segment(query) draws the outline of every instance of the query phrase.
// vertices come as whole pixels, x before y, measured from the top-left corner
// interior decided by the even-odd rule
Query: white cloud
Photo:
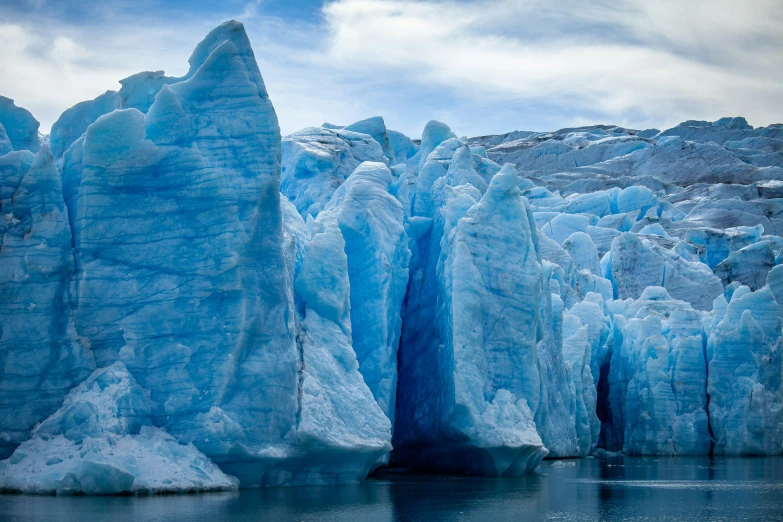
[[[119,80],[142,70],[156,70],[176,63],[180,73],[187,68],[188,51],[184,49],[153,53],[156,38],[143,29],[126,27],[109,29],[88,29],[81,31],[53,26],[37,30],[19,25],[0,25],[0,61],[4,72],[0,77],[0,93],[15,100],[17,105],[27,108],[41,123],[41,131],[48,132],[51,125],[65,109],[81,101],[93,98],[107,90],[120,88]],[[146,44],[133,48],[134,44]]]
[[[715,118],[728,114],[744,114],[756,124],[768,124],[783,117],[783,68],[779,64],[783,51],[783,4],[772,2],[741,3],[733,2],[628,2],[618,7],[616,2],[571,2],[555,5],[514,1],[460,3],[431,1],[338,0],[325,7],[332,41],[327,56],[344,67],[399,68],[420,83],[431,82],[479,97],[504,97],[515,100],[548,100],[565,105],[577,116],[581,110],[599,111],[616,120],[671,125],[686,118]]]
[[[342,123],[381,113],[389,125],[416,136],[428,118],[442,118],[461,134],[504,132],[518,127],[539,130],[587,122],[666,127],[686,119],[714,119],[727,115],[745,115],[754,126],[783,121],[783,2],[760,0],[743,3],[725,0],[676,2],[631,0],[619,3],[606,0],[553,2],[517,0],[478,0],[463,2],[445,0],[333,0],[315,21],[299,22],[264,16],[264,0],[248,0],[235,15],[245,23],[284,132],[327,121]],[[64,109],[119,86],[118,80],[143,70],[164,70],[172,76],[185,73],[190,52],[201,37],[232,13],[164,18],[150,12],[139,17],[107,16],[103,21],[77,26],[35,14],[0,26],[0,92],[32,111],[46,131]]]

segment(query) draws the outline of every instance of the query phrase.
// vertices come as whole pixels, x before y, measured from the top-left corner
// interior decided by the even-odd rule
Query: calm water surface
[[[117,522],[178,521],[200,522],[247,521],[432,521],[550,520],[555,521],[590,520],[689,520],[783,520],[783,457],[750,459],[644,458],[588,459],[544,462],[537,474],[517,479],[456,477],[409,475],[385,472],[359,485],[254,490],[226,493],[157,497],[87,497],[67,498],[0,495],[0,520],[82,522],[105,521]]]

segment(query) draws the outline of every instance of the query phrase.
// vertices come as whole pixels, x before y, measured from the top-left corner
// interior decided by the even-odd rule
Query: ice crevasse
[[[377,115],[348,125],[323,124],[283,136],[243,26],[229,21],[212,31],[195,49],[183,78],[147,71],[121,81],[122,87],[67,110],[44,139],[31,113],[0,97],[0,463],[0,489],[36,493],[82,494],[174,492],[359,481],[380,465],[427,471],[509,476],[533,471],[544,457],[585,457],[599,448],[636,455],[762,455],[783,453],[783,365],[781,361],[783,274],[779,268],[783,246],[783,125],[753,128],[741,118],[686,123],[665,132],[602,126],[460,138],[445,123],[430,121],[417,141],[389,128]]]

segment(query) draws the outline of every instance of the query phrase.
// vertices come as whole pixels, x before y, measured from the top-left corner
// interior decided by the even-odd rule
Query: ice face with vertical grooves
[[[709,377],[708,385],[710,422],[715,439],[714,453],[725,455],[755,455],[778,454],[783,450],[783,388],[781,384],[781,320],[778,303],[772,288],[778,286],[779,271],[770,272],[769,284],[754,292],[744,285],[733,290],[727,302],[724,296],[716,298],[716,310],[708,343]]]
[[[630,454],[645,455],[697,455],[709,453],[710,437],[708,429],[706,386],[706,363],[704,353],[704,334],[700,315],[687,303],[672,299],[662,287],[651,287],[646,289],[640,299],[631,304],[626,312],[627,324],[622,353],[626,366],[625,375],[629,378],[625,397],[624,422],[625,451]]]
[[[3,190],[0,253],[0,458],[7,458],[15,447],[26,439],[35,426],[58,408],[68,391],[88,376],[95,367],[89,342],[78,335],[73,320],[71,277],[74,271],[71,231],[64,202],[60,177],[48,148],[45,144],[33,159],[27,151],[20,153],[12,152],[0,158],[0,162],[9,161],[0,171]]]
[[[454,190],[445,208],[440,259],[436,265],[442,300],[438,299],[435,316],[442,345],[436,353],[402,353],[403,364],[416,364],[406,358],[420,358],[438,368],[435,379],[425,374],[406,376],[398,408],[395,451],[406,465],[446,471],[500,475],[518,475],[535,467],[546,453],[532,418],[538,405],[540,383],[537,366],[536,337],[541,282],[541,268],[527,211],[519,195],[516,172],[509,167],[496,174],[485,193],[477,203],[466,209],[468,201]],[[432,380],[440,381],[432,391]]]
[[[100,117],[64,157],[63,176],[74,234],[76,269],[76,325],[81,334],[89,338],[99,367],[121,360],[150,395],[153,420],[183,442],[192,442],[217,462],[266,462],[261,450],[270,444],[281,444],[296,419],[299,358],[295,346],[292,276],[286,263],[278,189],[280,142],[277,120],[253,59],[229,41],[217,42],[213,34],[208,37],[210,53],[191,62],[201,64],[185,81],[164,86],[146,115],[135,109],[118,110]],[[237,35],[237,27],[220,27],[216,32]]]
[[[404,229],[404,215],[401,203],[388,192],[393,179],[387,166],[381,163],[364,162],[353,172],[342,186],[338,188],[326,208],[335,215],[344,239],[351,293],[351,323],[362,327],[353,329],[353,347],[359,362],[359,369],[384,414],[394,423],[397,374],[397,357],[402,321],[400,310],[407,286],[410,255],[407,235]]]
[[[539,377],[539,399],[534,418],[537,430],[550,455],[554,457],[588,454],[590,445],[584,453],[578,442],[577,409],[577,394],[581,392],[581,385],[578,393],[573,383],[571,374],[565,359],[563,338],[563,322],[564,304],[558,293],[552,292],[554,286],[559,284],[558,271],[562,272],[561,268],[549,261],[542,261],[542,289],[539,312],[537,352],[537,361]]]
[[[303,448],[299,470],[291,469],[287,483],[308,483],[315,470],[323,476],[322,481],[341,482],[356,482],[363,479],[379,459],[391,450],[391,423],[379,406],[359,371],[359,362],[352,347],[351,294],[346,246],[336,216],[326,209],[313,224],[313,235],[295,284],[297,299],[304,309],[299,337],[302,360],[300,379],[300,395],[295,438],[297,444]]]
[[[577,316],[570,314],[565,314],[563,318],[563,356],[571,378],[574,389],[575,410],[574,415],[578,445],[577,454],[582,455],[589,455],[595,448],[599,440],[600,430],[600,422],[596,413],[597,394],[593,375],[591,371],[591,350],[588,334],[588,327],[582,325],[580,320]]]

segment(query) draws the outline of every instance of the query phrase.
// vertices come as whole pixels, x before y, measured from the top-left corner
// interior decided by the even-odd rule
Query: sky
[[[516,130],[548,130],[588,124],[615,124],[633,128],[668,128],[688,119],[715,120],[725,116],[745,116],[754,127],[783,122],[783,2],[776,0],[622,0],[563,0],[559,1],[493,0],[0,0],[0,93],[33,112],[45,134],[63,111],[76,103],[120,87],[118,80],[144,70],[165,70],[170,77],[185,74],[192,49],[214,27],[231,18],[244,23],[284,134],[325,122],[342,125],[381,114],[389,127],[417,138],[428,119],[444,120],[460,136],[495,134]]]

